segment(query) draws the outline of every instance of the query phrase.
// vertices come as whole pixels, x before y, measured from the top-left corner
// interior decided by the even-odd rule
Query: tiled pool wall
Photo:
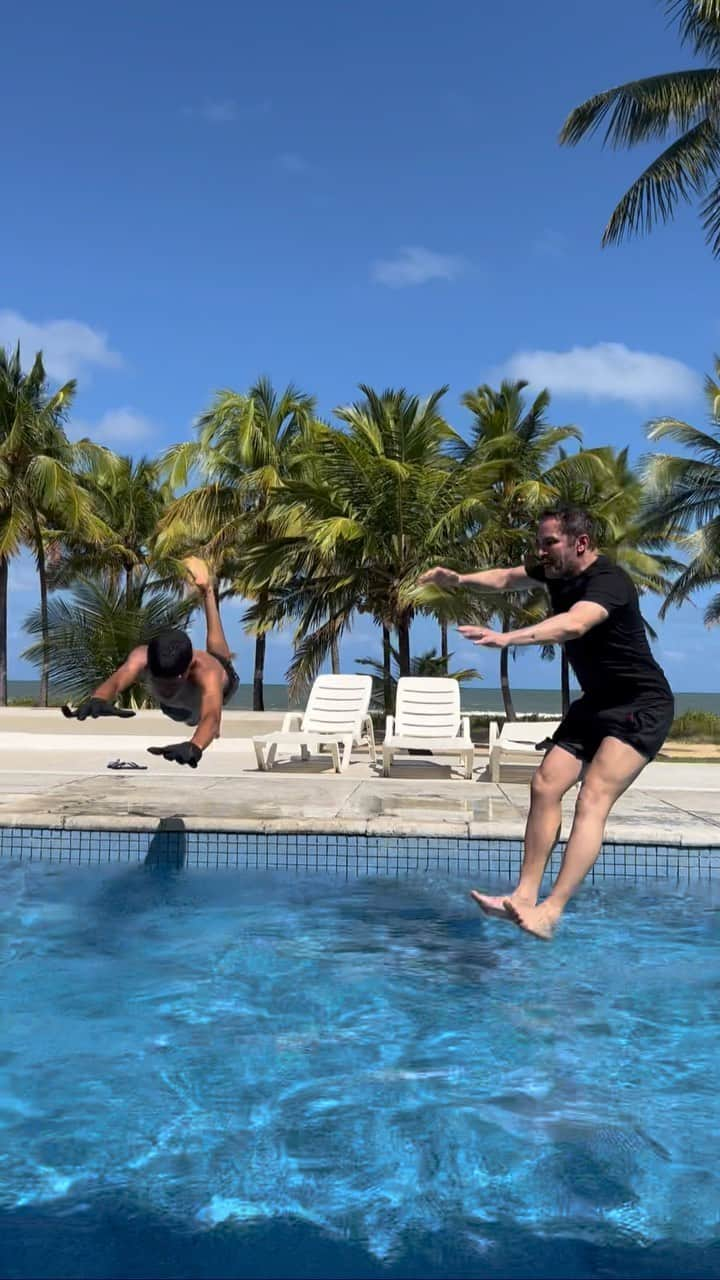
[[[297,873],[320,872],[347,877],[387,875],[394,876],[431,872],[510,878],[517,874],[522,859],[522,843],[519,839],[416,836],[226,832],[166,829],[156,831],[71,829],[33,827],[0,827],[0,857],[82,865],[141,862],[147,865],[228,870],[284,870]],[[678,880],[707,880],[720,876],[720,847],[609,843],[605,843],[590,878],[668,878]],[[556,873],[562,856],[562,845],[553,852],[550,871]]]

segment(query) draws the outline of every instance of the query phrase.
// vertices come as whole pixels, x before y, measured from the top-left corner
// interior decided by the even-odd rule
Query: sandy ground
[[[672,741],[667,741],[657,759],[662,760],[685,760],[689,761],[697,759],[720,761],[720,744],[716,743]]]
[[[101,718],[96,721],[88,720],[80,726],[75,721],[63,719],[58,708],[32,708],[0,707],[0,734],[12,732],[67,735],[78,739],[111,734],[115,736],[143,737],[154,734],[172,741],[183,736],[159,711],[144,711],[132,719],[124,720]],[[223,739],[251,738],[253,734],[280,730],[284,712],[255,712],[232,710],[224,712],[222,734]],[[688,742],[667,740],[657,759],[661,761],[691,762],[695,760],[720,762],[720,743],[702,742]],[[474,725],[473,736],[481,754],[487,751],[487,728]],[[382,729],[376,726],[376,735],[382,740]]]

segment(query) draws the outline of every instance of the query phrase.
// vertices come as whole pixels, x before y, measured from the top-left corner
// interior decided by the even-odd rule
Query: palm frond
[[[53,598],[48,605],[49,655],[50,679],[62,695],[77,700],[88,695],[122,663],[133,648],[145,643],[166,626],[183,626],[193,606],[192,602],[160,594],[146,594],[145,583],[139,583],[129,596],[121,586],[113,585],[102,579],[78,579],[72,598]],[[41,609],[31,612],[24,624],[25,631],[38,639],[21,655],[28,661],[41,666],[45,652]],[[126,700],[143,697],[142,689],[129,691]]]
[[[709,627],[716,625],[720,622],[720,593],[713,596],[706,606],[704,611],[703,618],[705,625]]]
[[[716,58],[720,57],[720,0],[665,0],[665,7],[671,19],[678,21],[681,40],[692,45],[696,53],[708,53]]]
[[[672,143],[664,152],[650,163],[643,173],[631,186],[616,206],[602,236],[603,245],[620,242],[630,234],[649,231],[658,222],[667,222],[671,217],[679,201],[690,202],[693,197],[704,191],[709,181],[720,166],[720,135],[713,119],[705,119]]]
[[[585,137],[594,133],[605,123],[604,142],[613,147],[630,147],[657,137],[664,137],[670,128],[686,131],[698,123],[698,116],[705,118],[709,102],[716,97],[720,86],[720,73],[715,69],[693,69],[663,74],[624,84],[595,95],[570,113],[560,132],[560,144],[575,145]]]
[[[678,419],[665,417],[651,420],[647,425],[646,430],[649,440],[662,440],[668,437],[680,444],[697,452],[702,456],[715,463],[720,463],[720,431],[714,436]]]

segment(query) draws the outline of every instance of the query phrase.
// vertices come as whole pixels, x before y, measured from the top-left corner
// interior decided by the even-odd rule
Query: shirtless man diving
[[[114,701],[121,692],[138,682],[142,682],[164,713],[172,720],[194,726],[195,730],[190,740],[164,746],[148,747],[149,752],[174,762],[196,768],[204,752],[220,733],[222,710],[238,688],[239,680],[223,630],[207,565],[199,558],[189,557],[183,562],[202,600],[206,622],[206,650],[194,650],[188,634],[178,629],[166,629],[146,644],[133,649],[124,663],[72,712],[64,708],[65,713],[81,721],[89,717],[134,715],[133,711],[115,706]]]

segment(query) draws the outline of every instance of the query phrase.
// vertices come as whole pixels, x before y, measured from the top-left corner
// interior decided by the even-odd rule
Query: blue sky
[[[41,1],[4,17],[5,196],[1,208],[0,343],[20,341],[27,363],[40,346],[53,376],[80,380],[72,432],[92,434],[122,452],[153,453],[192,434],[192,423],[219,387],[244,388],[263,372],[279,387],[291,380],[316,395],[323,416],[355,397],[357,383],[404,385],[422,395],[448,382],[445,414],[462,429],[461,392],[508,372],[551,387],[553,421],[582,426],[586,445],[629,444],[634,457],[646,450],[644,423],[660,413],[703,423],[702,377],[720,346],[716,301],[717,273],[694,210],[682,211],[673,224],[619,248],[600,250],[601,230],[616,200],[653,151],[607,152],[594,140],[570,151],[557,146],[557,132],[571,107],[611,84],[692,63],[656,0],[606,0],[602,7],[565,0],[522,0],[511,6],[416,0],[244,4],[158,0],[112,6]],[[689,604],[662,625],[658,652],[676,689],[720,689],[716,634],[703,629],[701,609]],[[10,676],[34,675],[20,659],[22,619],[36,602],[32,564],[23,558],[11,570]],[[513,668],[517,686],[554,686],[559,671],[526,649]],[[363,617],[342,650],[344,667],[381,646]],[[240,632],[238,602],[225,612],[231,640],[248,680],[253,643]],[[481,667],[489,687],[497,684],[497,655],[471,648],[457,638],[457,659]],[[287,634],[269,642],[267,678],[280,681],[290,656]],[[437,643],[432,624],[419,622],[412,633],[415,652]]]

